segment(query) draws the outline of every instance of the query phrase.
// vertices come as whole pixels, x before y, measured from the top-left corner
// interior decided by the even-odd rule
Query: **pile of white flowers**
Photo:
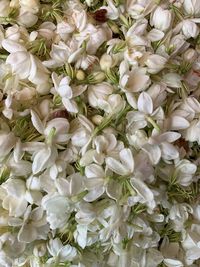
[[[0,267],[158,267],[200,267],[200,26],[200,0],[14,0],[0,0],[0,227]]]

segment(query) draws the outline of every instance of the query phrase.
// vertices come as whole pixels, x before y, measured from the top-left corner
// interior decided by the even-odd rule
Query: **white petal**
[[[35,227],[27,225],[24,225],[20,230],[18,234],[18,238],[20,242],[30,243],[37,239],[38,235],[37,237],[37,232]]]
[[[84,200],[88,202],[92,202],[99,198],[104,192],[105,190],[103,186],[101,187],[99,187],[94,189],[90,191],[89,192],[84,198]]]
[[[162,158],[166,160],[171,160],[175,159],[179,157],[179,153],[178,151],[173,145],[166,142],[164,142],[161,144]]]
[[[44,127],[42,122],[39,117],[35,111],[31,110],[31,120],[33,124],[33,125],[39,133],[43,134],[44,132]]]
[[[50,148],[45,148],[41,150],[35,155],[33,162],[32,167],[33,174],[35,174],[42,171],[47,167],[48,163],[48,162],[51,157],[52,152]]]
[[[12,40],[8,39],[4,39],[1,44],[2,44],[3,48],[9,52],[10,53],[14,53],[20,51],[26,51],[25,47],[24,47],[18,43]]]
[[[175,141],[181,137],[181,134],[176,132],[166,132],[157,137],[155,137],[156,141],[161,142],[159,143],[163,142],[167,142],[171,143]]]
[[[145,144],[142,148],[142,150],[143,150],[148,154],[149,158],[154,165],[158,164],[159,161],[161,157],[161,151],[158,145]]]
[[[72,261],[75,257],[77,254],[77,252],[75,248],[69,245],[65,245],[67,246],[62,247],[59,253],[59,255],[60,261],[64,262],[65,261]]]
[[[130,149],[125,149],[127,148],[123,149],[122,149],[119,154],[121,162],[125,165],[130,172],[133,172],[134,168],[134,161],[132,153]]]
[[[131,184],[135,190],[136,190],[138,194],[144,198],[147,202],[151,203],[152,202],[153,204],[154,200],[154,196],[152,192],[143,181],[142,181],[138,178],[132,177],[130,180]]]
[[[130,171],[126,168],[128,167],[126,167],[117,160],[111,157],[107,157],[109,158],[106,158],[106,163],[107,167],[113,171],[114,172],[118,174],[124,176],[122,175],[127,175],[129,172]]]
[[[164,263],[167,267],[183,267],[184,266],[182,262],[178,260],[170,259],[166,259],[165,258]]]
[[[164,36],[164,32],[161,31],[157,29],[153,29],[147,34],[147,38],[152,42],[158,41],[162,39]]]
[[[151,114],[153,111],[153,103],[151,98],[148,93],[144,92],[142,92],[139,97],[138,100],[138,110],[146,114]]]
[[[30,59],[30,55],[26,52],[19,51],[21,52],[17,52],[10,54],[7,58],[6,63],[7,63],[11,64],[12,68],[12,71],[16,73],[20,76],[21,79],[27,79],[30,73],[31,65]]]
[[[63,98],[62,101],[63,104],[67,110],[68,111],[72,113],[77,113],[78,111],[78,107],[75,101],[74,100],[70,100],[66,98]]]
[[[65,97],[69,99],[71,99],[73,94],[72,91],[71,86],[70,88],[69,83],[70,81],[68,77],[64,77],[61,81],[58,88],[58,93],[59,93],[61,97]]]
[[[88,166],[86,166],[85,170],[85,174],[87,178],[97,178],[97,177],[101,178],[105,176],[104,171],[102,167],[96,164],[92,164]]]
[[[179,116],[173,116],[170,120],[169,126],[171,130],[179,130],[188,128],[190,125],[188,121],[184,118]]]

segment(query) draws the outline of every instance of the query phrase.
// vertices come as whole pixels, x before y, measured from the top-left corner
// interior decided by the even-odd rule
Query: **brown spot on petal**
[[[200,71],[196,70],[193,70],[193,71],[196,75],[200,77]]]
[[[189,152],[189,148],[190,150],[189,146],[188,141],[187,142],[184,138],[180,138],[174,142],[174,145],[178,146],[180,148],[185,148],[183,149],[187,152]]]
[[[100,9],[91,14],[94,19],[99,22],[103,23],[107,21],[107,10],[105,9]]]
[[[68,119],[69,115],[67,111],[64,109],[60,110],[57,110],[50,114],[48,120],[51,120],[57,118],[64,118]]]

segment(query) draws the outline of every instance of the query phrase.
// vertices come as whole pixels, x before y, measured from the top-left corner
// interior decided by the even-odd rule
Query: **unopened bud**
[[[96,125],[100,125],[103,120],[103,117],[100,115],[94,115],[92,118],[92,122]]]
[[[112,57],[111,56],[107,54],[103,54],[100,60],[100,66],[103,71],[104,71],[111,68],[113,63]]]
[[[195,60],[197,56],[197,52],[193,49],[188,49],[184,54],[183,56],[184,60],[191,63]]]
[[[88,83],[91,84],[95,84],[100,83],[105,79],[105,75],[104,73],[99,71],[100,72],[95,72],[89,75],[87,79]]]
[[[76,79],[80,81],[83,81],[85,78],[85,73],[81,70],[77,70],[76,75]]]

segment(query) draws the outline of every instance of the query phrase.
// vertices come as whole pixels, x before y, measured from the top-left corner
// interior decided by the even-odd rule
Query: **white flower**
[[[7,57],[7,63],[11,65],[12,71],[18,75],[19,75],[20,79],[27,79],[34,83],[35,84],[42,84],[48,81],[49,76],[48,73],[47,69],[43,66],[39,59],[28,52],[26,50],[23,46],[17,43],[7,39],[4,39],[2,43],[3,47],[11,54]]]
[[[164,36],[164,32],[161,31],[157,29],[153,29],[149,32],[148,33],[147,38],[152,42],[158,41],[162,39]]]
[[[87,243],[87,228],[89,228],[85,225],[77,225],[77,228],[75,232],[74,233],[74,237],[76,241],[83,250],[86,247]]]
[[[153,5],[151,0],[143,0],[141,1],[130,0],[126,1],[126,9],[128,13],[129,14],[136,20],[141,18],[145,15],[146,15],[151,12]]]
[[[82,43],[85,40],[87,40],[86,50],[88,54],[94,55],[102,43],[110,39],[111,37],[111,32],[109,28],[105,26],[100,27],[92,25],[93,24],[88,23],[83,31],[81,31],[79,35],[76,36],[77,41]]]
[[[51,138],[51,141],[57,143],[65,143],[69,140],[70,136],[68,133],[69,131],[69,123],[67,119],[63,118],[55,118],[51,120],[44,124],[43,123],[35,111],[31,110],[31,118],[33,125],[38,132],[46,137],[46,138],[48,142],[48,138]],[[52,132],[52,129],[54,129],[53,136],[51,136]]]
[[[57,28],[56,32],[60,35],[63,41],[65,41],[69,38],[70,34],[71,33],[75,30],[75,26],[64,21],[61,21],[61,22],[57,24]]]
[[[128,122],[127,129],[131,131],[132,133],[137,130],[146,127],[146,124],[147,126],[150,122],[154,128],[158,130],[160,130],[158,126],[155,122],[155,120],[163,120],[163,112],[162,108],[158,108],[153,111],[153,103],[151,98],[148,93],[144,92],[142,92],[139,96],[137,103],[137,105],[138,111],[131,111],[127,113],[127,118]]]
[[[56,159],[58,155],[57,149],[55,147],[51,147],[47,145],[43,144],[43,148],[40,148],[39,151],[37,150],[33,153],[32,158],[33,162],[32,166],[32,170],[33,174],[36,174],[43,171],[47,168],[53,165],[54,164]]]
[[[134,169],[134,161],[132,153],[130,149],[122,149],[119,153],[119,160],[111,157],[107,157],[106,159],[106,163],[107,167],[113,171],[114,172],[120,175],[124,176],[128,175],[132,173]]]
[[[187,14],[192,15],[198,16],[200,13],[200,4],[198,0],[184,0],[183,5],[184,9]]]
[[[23,7],[18,11],[20,11],[18,16],[18,20],[23,26],[27,27],[31,27],[35,24],[37,23],[38,19],[37,15],[33,14],[35,13],[30,12],[27,10],[25,10],[27,9]]]
[[[162,7],[158,6],[154,12],[151,18],[151,25],[155,27],[157,29],[163,31],[165,31],[170,27],[172,18],[171,12],[168,10],[163,9]]]
[[[78,86],[73,89],[70,86],[70,79],[67,75],[66,77],[59,76],[55,73],[52,73],[52,82],[53,80],[55,90],[59,95],[62,99],[62,102],[67,111],[74,113],[77,113],[78,111],[78,107],[74,99],[72,98],[78,96],[86,90],[87,86]]]
[[[83,10],[73,9],[72,18],[75,25],[77,29],[81,32],[84,30],[87,25],[87,14],[85,10]]]
[[[190,160],[180,160],[176,165],[175,175],[176,175],[178,183],[182,185],[183,186],[187,186],[191,184],[192,182],[193,175],[194,175],[197,169],[197,166],[189,161]]]
[[[194,141],[198,142],[199,145],[200,143],[200,135],[199,137],[200,131],[200,121],[198,120],[193,120],[190,124],[187,130],[185,131],[184,135],[185,139],[191,142],[196,142]]]
[[[28,203],[26,200],[26,186],[24,181],[19,179],[9,179],[6,183],[2,184],[2,188],[6,189],[5,190],[5,196],[2,203],[3,208],[9,211],[9,215],[11,216],[18,217],[23,215],[27,207]]]
[[[185,20],[183,21],[182,30],[184,35],[187,39],[191,38],[195,38],[197,37],[199,33],[199,29],[195,22],[192,20],[191,20],[187,19],[189,20]]]
[[[127,92],[137,92],[144,91],[150,84],[151,83],[150,78],[146,73],[146,69],[142,68],[136,68],[131,71],[126,73],[123,73],[120,78],[120,84],[123,89]]]
[[[171,207],[169,215],[170,220],[173,222],[173,229],[178,232],[182,231],[184,224],[187,220],[189,218],[189,214],[193,212],[192,209],[189,204],[183,203],[179,204],[176,204]]]
[[[157,164],[161,158],[166,161],[177,159],[179,156],[178,150],[171,144],[169,144],[180,138],[181,135],[179,133],[173,132],[166,132],[164,133],[159,135],[157,134],[153,135],[149,138],[148,143],[144,144],[141,146],[142,150],[146,152],[148,154],[149,158],[153,164]]]
[[[200,237],[197,225],[196,224],[192,224],[191,229],[188,231],[186,231],[183,237],[182,245],[185,251],[185,259],[186,263],[190,266],[194,261],[199,259],[200,258],[199,253],[200,252],[199,237]]]
[[[26,10],[32,13],[37,13],[39,10],[39,1],[37,0],[19,0],[19,2],[20,6],[24,8]]]
[[[70,44],[69,46],[64,43],[64,42],[61,41],[57,44],[52,44],[50,55],[52,57],[48,60],[43,61],[43,65],[49,68],[55,68],[61,66],[68,61],[69,56],[75,52],[78,48],[78,45],[75,41],[71,43]]]
[[[154,199],[154,195],[153,193],[145,183],[138,178],[140,177],[132,177],[130,180],[130,182],[133,188],[137,193],[137,196],[129,197],[129,198],[128,202],[130,206],[133,200],[133,202],[134,203],[135,202],[145,203],[148,207],[150,212],[155,208],[156,204],[155,200]]]
[[[71,261],[76,257],[77,253],[76,249],[70,245],[68,245],[68,244],[64,246],[59,238],[54,238],[56,239],[50,239],[48,246],[48,250],[51,256],[53,256],[53,258],[51,258],[46,262],[48,263],[55,264],[58,260],[63,263],[67,261]]]
[[[94,129],[94,125],[84,116],[83,115],[79,115],[71,124],[71,130],[72,134],[71,139],[73,145],[75,146],[82,147],[87,146],[87,143],[90,141],[91,135]]]
[[[154,83],[153,85],[148,88],[147,92],[150,96],[151,97],[154,104],[155,109],[156,108],[162,105],[164,102],[167,96],[166,88],[167,87],[162,84],[160,84]]]
[[[167,59],[163,57],[156,54],[151,54],[153,55],[148,56],[145,62],[146,65],[148,69],[147,69],[149,73],[154,74],[155,74],[161,71],[164,67],[167,61]]]
[[[92,107],[98,107],[98,102],[101,100],[106,100],[111,93],[112,95],[113,89],[113,87],[109,84],[104,82],[96,85],[92,85],[88,86],[88,98],[89,102]]]
[[[181,80],[182,80],[181,76],[176,73],[167,73],[169,74],[165,74],[163,78],[163,82],[168,86],[174,88],[180,88],[182,84],[181,85]]]
[[[112,114],[116,114],[122,110],[125,106],[125,102],[122,97],[118,94],[110,94],[106,100],[100,99],[97,100],[97,107],[104,110],[105,112],[106,113],[110,115]]]
[[[186,50],[184,54],[184,60],[188,62],[193,63],[195,60],[197,56],[197,54],[196,50],[195,50],[191,48],[187,50]]]
[[[24,217],[24,218],[21,229],[19,230],[18,237],[19,241],[27,243],[30,243],[38,239],[46,239],[47,235],[47,234],[49,231],[49,227],[46,222],[43,210],[39,207],[36,208],[31,211],[31,206],[29,206],[26,211]]]
[[[72,208],[70,203],[68,199],[64,196],[59,195],[59,194],[56,193],[52,195],[47,195],[43,197],[41,205],[46,212],[47,216],[46,218],[48,223],[49,223],[51,229],[55,229],[64,227],[68,220],[72,211]]]
[[[190,125],[190,124],[183,116],[179,116],[171,114],[173,115],[165,121],[166,125],[169,128],[167,129],[174,130],[182,130],[187,129]],[[182,115],[181,113],[180,115]]]

